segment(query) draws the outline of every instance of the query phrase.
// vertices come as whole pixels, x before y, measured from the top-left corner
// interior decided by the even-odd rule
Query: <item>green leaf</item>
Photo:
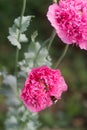
[[[28,39],[25,34],[22,33],[25,32],[30,24],[31,17],[34,17],[32,16],[23,16],[22,19],[22,23],[20,23],[20,17],[16,18],[14,21],[14,22],[13,26],[9,28],[9,36],[7,37],[9,41],[10,41],[12,45],[17,46],[18,49],[21,49],[21,44],[19,43],[23,42],[27,42],[28,40]]]
[[[20,27],[20,17],[16,18],[14,21],[14,23],[18,29],[20,29],[21,33],[25,32],[30,24],[31,18],[34,16],[23,16],[22,19],[22,23],[21,30]]]
[[[38,32],[36,30],[31,36],[32,43],[33,42],[35,42],[35,38],[38,36]]]
[[[25,34],[21,34],[20,37],[20,42],[28,42],[28,39]]]
[[[7,75],[4,80],[3,82],[5,85],[9,85],[12,89],[14,93],[16,93],[17,81],[15,76],[11,75]]]
[[[11,35],[7,37],[8,39],[11,43],[13,45],[18,47],[18,49],[21,49],[21,45],[18,41],[15,36],[11,36]]]

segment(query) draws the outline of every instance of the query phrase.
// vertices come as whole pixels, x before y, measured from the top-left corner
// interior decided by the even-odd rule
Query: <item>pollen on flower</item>
[[[57,3],[50,5],[47,13],[47,17],[51,24],[55,29],[58,35],[64,43],[69,44],[74,44],[78,45],[81,49],[83,49],[87,50],[87,0],[60,0],[59,3]]]
[[[63,92],[67,90],[67,86],[63,77],[61,74],[60,70],[58,69],[59,70],[54,70],[50,68],[47,67],[47,66],[43,66],[41,67],[32,69],[27,78],[23,89],[21,92],[20,97],[21,99],[24,103],[27,108],[32,112],[38,112],[50,106],[54,103],[59,99],[60,99],[61,96]]]

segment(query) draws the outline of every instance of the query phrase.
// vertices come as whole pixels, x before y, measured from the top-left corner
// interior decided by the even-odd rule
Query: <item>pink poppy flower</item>
[[[28,109],[32,112],[38,112],[50,106],[54,103],[59,99],[61,98],[61,93],[62,95],[63,91],[66,91],[67,90],[67,86],[64,80],[64,78],[63,78],[59,69],[58,70],[54,70],[50,68],[48,68],[47,66],[43,66],[38,68],[33,68],[29,74],[26,80],[23,90],[21,92],[20,97],[23,102]]]
[[[64,43],[69,44],[74,44],[78,45],[81,49],[83,49],[87,50],[87,0],[60,0],[59,3],[57,3],[50,5],[47,13],[47,17],[51,24],[55,29],[58,35]]]

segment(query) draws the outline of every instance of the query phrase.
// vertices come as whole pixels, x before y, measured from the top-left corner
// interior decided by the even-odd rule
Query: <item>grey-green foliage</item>
[[[36,130],[37,129],[39,124],[38,121],[38,114],[36,113],[32,113],[27,110],[26,109],[19,101],[19,104],[16,104],[11,106],[11,103],[9,107],[8,106],[7,120],[6,118],[5,124],[6,130],[29,130],[27,129],[32,130]]]
[[[27,110],[21,102],[16,96],[17,88],[16,79],[14,76],[10,75],[9,76],[7,75],[4,80],[4,84],[10,86],[11,90],[7,91],[9,92],[7,94],[5,89],[5,91],[7,99],[6,101],[8,106],[8,109],[7,118],[5,122],[6,130],[36,130],[39,124],[38,121],[38,114],[36,113],[32,113]],[[36,67],[44,65],[51,66],[51,59],[49,55],[48,56],[48,51],[46,47],[45,46],[42,48],[40,43],[37,41],[36,40],[37,32],[33,32],[35,33],[31,36],[31,42],[28,49],[28,52],[24,53],[24,59],[18,63],[20,68],[21,72],[17,72],[20,74],[22,71],[24,76],[25,75],[34,67]],[[19,19],[21,19],[19,16],[18,18],[14,20],[14,22],[13,26],[9,28],[9,34],[8,38],[12,45],[17,46],[18,49],[21,49],[21,42],[27,42],[28,40],[28,39],[24,33],[27,29],[30,23],[31,17],[32,16],[23,16],[22,19],[22,21]],[[18,86],[19,86],[19,82],[18,82]],[[22,84],[21,84],[22,86],[24,85]],[[19,74],[18,76],[20,76]],[[17,80],[18,81],[18,78]]]
[[[5,84],[11,87],[11,88],[16,95],[17,87],[17,80],[15,76],[11,75],[5,75],[3,82]]]
[[[6,102],[8,106],[8,108],[7,117],[5,123],[5,129],[8,130],[29,130],[27,129],[31,130],[35,130],[37,129],[39,125],[38,118],[38,114],[36,113],[32,113],[28,110],[25,107],[20,100],[15,94],[13,87],[15,87],[15,77],[11,75],[6,75],[6,76],[3,82],[4,88],[3,93],[6,97]],[[10,81],[10,85],[9,83]]]
[[[52,65],[51,58],[48,53],[48,51],[46,47],[45,46],[42,48],[41,49],[41,44],[37,41],[35,39],[37,35],[37,32],[33,32],[35,33],[31,36],[31,42],[28,49],[28,52],[25,52],[24,55],[24,59],[23,60],[19,62],[19,67],[21,68],[22,72],[24,72],[26,74],[34,67],[38,67],[44,65],[46,65],[50,67]]]
[[[23,16],[21,22],[20,19],[22,18],[19,17],[14,20],[14,22],[13,26],[9,28],[9,36],[7,37],[9,41],[10,41],[12,45],[17,46],[18,49],[21,49],[21,44],[19,43],[23,42],[27,42],[28,40],[28,39],[24,33],[27,29],[30,24],[31,18],[33,16]]]

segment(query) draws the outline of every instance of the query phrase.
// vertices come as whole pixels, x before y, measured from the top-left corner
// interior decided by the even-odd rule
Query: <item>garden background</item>
[[[68,85],[68,91],[64,93],[61,100],[51,107],[39,113],[39,119],[41,123],[41,127],[40,130],[42,129],[46,130],[49,128],[50,130],[52,129],[63,130],[67,129],[72,130],[70,129],[77,130],[87,130],[87,52],[84,50],[80,50],[78,47],[71,45],[64,59],[60,65],[59,68],[61,68],[62,74],[63,74]],[[0,71],[4,70],[6,69],[9,73],[9,74],[14,72],[15,57],[16,47],[13,47],[9,42],[7,38],[8,34],[8,28],[13,25],[12,24],[15,18],[16,18],[21,15],[20,14],[22,6],[22,0],[0,0]],[[50,25],[49,21],[47,19],[46,15],[48,8],[48,6],[53,2],[50,0],[37,0],[39,1],[33,0],[27,0],[27,4],[26,8],[25,15],[32,15],[36,16],[31,20],[30,26],[27,32],[27,36],[30,40],[30,35],[36,30],[38,31],[38,35],[37,39],[41,42],[49,38],[53,29]],[[60,39],[56,36],[51,47],[50,51],[50,55],[52,56],[54,64],[61,54],[64,48],[64,45]],[[6,98],[5,96],[1,95],[0,96],[0,130],[4,130],[4,123],[8,109],[5,102]],[[27,47],[29,43],[24,43],[23,45],[22,43],[22,48],[20,51],[19,59],[20,61],[23,57],[23,53],[27,50]],[[0,85],[2,81],[2,80],[1,76],[0,79]]]

